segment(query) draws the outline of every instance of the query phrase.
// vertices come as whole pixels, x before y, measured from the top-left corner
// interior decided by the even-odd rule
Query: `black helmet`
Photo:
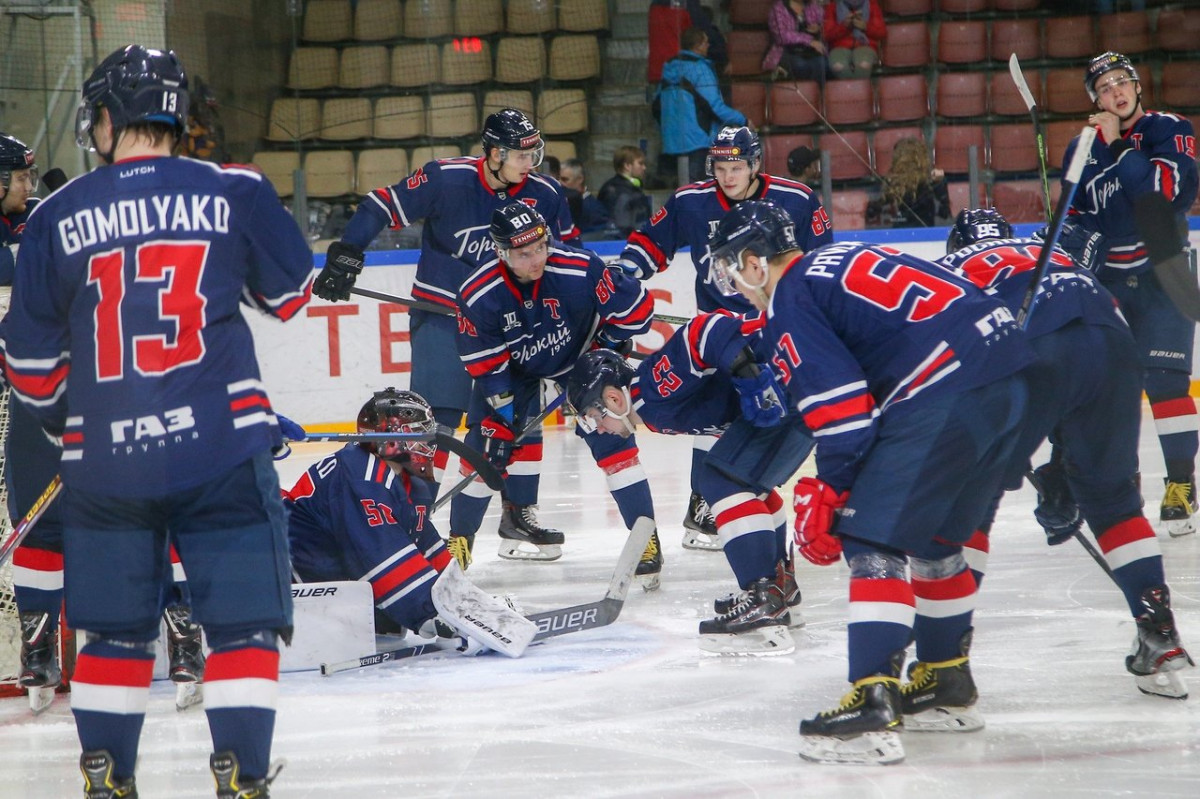
[[[1128,57],[1119,53],[1110,51],[1097,56],[1090,60],[1086,69],[1084,79],[1085,87],[1092,102],[1096,102],[1098,98],[1098,93],[1095,88],[1097,80],[1103,75],[1113,70],[1124,69],[1129,73],[1131,79],[1140,85],[1140,81],[1137,71]]]
[[[438,428],[431,406],[425,399],[415,392],[390,387],[375,393],[362,407],[357,418],[357,432],[436,433]],[[397,440],[380,442],[365,442],[360,445],[382,458],[412,467],[412,471],[419,473],[430,471],[437,444],[432,441]]]
[[[706,174],[713,176],[713,163],[720,161],[745,161],[752,172],[757,172],[761,165],[762,148],[758,134],[746,126],[726,126],[721,129],[712,145],[710,146],[706,160]]]
[[[481,137],[485,157],[494,148],[500,148],[502,164],[510,150],[521,151],[534,150],[532,167],[540,167],[544,154],[545,146],[540,132],[522,111],[512,108],[505,108],[488,116],[485,122]]]
[[[995,239],[1007,239],[1013,237],[1013,231],[1011,226],[1001,213],[993,208],[983,209],[964,209],[960,211],[950,229],[946,244],[946,250],[948,254],[981,241]]]
[[[606,412],[603,396],[604,389],[610,386],[627,390],[637,372],[617,353],[608,349],[596,349],[585,353],[578,359],[567,380],[567,404],[586,431],[595,428],[587,423],[587,410],[594,408]]]
[[[129,124],[155,122],[172,126],[178,139],[186,129],[189,101],[187,76],[174,52],[150,49],[140,45],[130,45],[109,55],[94,71],[82,87],[82,98],[76,115],[76,141],[80,147],[93,150],[91,135],[100,107],[108,110],[115,134]]]
[[[795,223],[783,208],[769,200],[747,200],[736,205],[722,217],[709,239],[710,269],[714,282],[726,296],[734,296],[740,293],[732,276],[743,268],[741,254],[748,249],[765,260],[787,251],[800,249],[795,234]]]
[[[536,209],[521,202],[513,202],[495,210],[492,215],[489,232],[492,240],[501,258],[506,259],[509,249],[522,247],[535,242],[544,237],[550,237],[549,228],[544,218]]]
[[[0,188],[8,189],[12,172],[26,169],[30,170],[34,189],[36,190],[38,182],[34,151],[28,147],[20,140],[8,134],[0,133]]]

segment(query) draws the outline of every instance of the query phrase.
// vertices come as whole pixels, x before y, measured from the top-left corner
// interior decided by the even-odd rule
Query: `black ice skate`
[[[800,722],[801,743],[799,757],[815,762],[829,764],[885,765],[902,761],[905,755],[899,733],[904,729],[901,706],[899,671],[904,658],[904,650],[897,650],[890,658],[891,674],[873,675],[856,681],[837,708],[822,712],[813,718]]]
[[[248,780],[241,776],[238,758],[231,750],[210,755],[210,768],[216,783],[216,799],[264,799],[270,796],[269,786],[277,776],[282,767],[282,762],[274,766],[274,771],[264,779]]]
[[[20,614],[20,622],[22,638],[21,655],[21,672],[17,682],[27,689],[31,710],[36,714],[41,713],[52,703],[56,687],[61,683],[61,670],[58,657],[58,628],[51,629],[51,615],[45,612],[25,612]]]
[[[660,577],[664,560],[661,549],[661,544],[656,530],[652,534],[650,539],[636,568],[635,579],[646,592],[657,590],[660,586]]]
[[[1177,699],[1187,699],[1188,693],[1178,671],[1195,664],[1181,644],[1170,606],[1169,589],[1165,586],[1155,586],[1145,590],[1140,598],[1145,612],[1137,618],[1137,634],[1130,654],[1126,659],[1126,669],[1135,675],[1138,687],[1143,693]]]
[[[1164,524],[1170,536],[1179,537],[1195,533],[1196,529],[1194,516],[1196,508],[1194,475],[1190,475],[1186,481],[1178,482],[1165,480],[1165,491],[1160,510],[1160,519]]]
[[[561,557],[561,546],[565,540],[564,534],[559,530],[542,527],[537,518],[537,505],[518,505],[505,499],[498,532],[501,539],[498,553],[501,558],[513,560],[542,561],[554,561]]]
[[[780,591],[789,610],[790,621],[789,626],[794,629],[806,625],[799,608],[801,601],[801,593],[795,578],[794,563],[791,559],[782,559],[777,563],[773,584]],[[714,600],[714,611],[718,616],[727,613],[745,596],[746,592],[740,592],[736,594],[729,594],[724,597]]]
[[[690,497],[683,524],[685,530],[682,543],[683,548],[708,551],[719,551],[723,549],[719,540],[714,516],[710,507],[704,498],[699,493],[693,492]]]
[[[461,570],[465,572],[472,562],[473,537],[455,535],[452,532],[446,543],[446,547],[450,553],[458,563]]]
[[[702,651],[718,654],[779,655],[791,653],[796,648],[788,630],[790,615],[782,592],[770,578],[761,578],[753,583],[732,608],[713,619],[702,621],[699,626],[700,639],[699,646]]]
[[[190,608],[180,605],[167,607],[164,614],[167,630],[167,641],[170,679],[176,686],[176,708],[182,711],[203,701],[202,686],[205,664],[200,626],[191,621]]]
[[[85,799],[137,799],[138,795],[134,778],[130,777],[123,780],[117,780],[113,775],[113,762],[110,753],[105,750],[84,751],[80,760],[80,768],[85,780]]]
[[[940,662],[915,661],[909,665],[908,680],[901,688],[901,699],[905,729],[910,731],[947,732],[970,732],[982,729],[985,723],[975,706],[978,695],[970,670],[969,653],[972,631],[967,630],[960,643],[960,657]]]

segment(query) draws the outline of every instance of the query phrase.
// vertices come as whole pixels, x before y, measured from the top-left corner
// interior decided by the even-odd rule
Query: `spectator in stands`
[[[885,21],[877,0],[835,0],[827,5],[825,11],[824,38],[827,46],[830,72],[834,78],[867,78],[879,60],[879,48],[886,34]]]
[[[688,158],[688,179],[693,182],[706,178],[705,162],[709,147],[721,125],[746,125],[745,115],[727,105],[721,95],[713,65],[707,58],[708,38],[704,31],[697,28],[690,28],[681,35],[681,52],[663,66],[661,83],[654,102],[661,107],[662,154],[668,157],[660,160],[660,172],[665,161],[668,169],[680,155]]]
[[[713,21],[711,13],[701,5],[700,0],[652,0],[648,16],[649,53],[647,71],[648,84],[655,85],[661,80],[663,64],[680,52],[680,40],[683,32],[690,28],[700,28],[709,36],[709,57],[717,69],[724,69],[728,60],[723,36]]]
[[[567,192],[569,205],[578,197],[578,208],[571,204],[571,214],[581,232],[586,233],[602,230],[608,226],[610,219],[608,211],[603,203],[587,189],[584,163],[576,158],[570,158],[561,166],[560,181]],[[645,173],[645,158],[643,153],[635,148],[620,148],[624,150],[634,149],[640,162],[640,174],[637,179]]]
[[[550,176],[557,180],[561,183],[561,160],[555,156],[549,155],[544,156],[541,172]]]
[[[911,137],[898,140],[894,146],[890,171],[885,180],[881,199],[872,203],[868,210],[868,221],[877,219],[885,224],[890,217],[893,228],[934,226],[940,218],[949,218],[949,198],[943,170],[932,167],[928,149],[922,140]]]
[[[823,84],[828,74],[828,61],[826,47],[822,38],[824,15],[822,0],[776,0],[768,18],[768,27],[771,37],[771,45],[762,63],[763,72],[772,72],[775,78],[791,78],[797,80],[816,80]]]
[[[645,224],[651,215],[651,199],[642,189],[642,183],[646,170],[645,154],[635,146],[624,146],[617,149],[613,157],[614,174],[599,190],[599,200],[606,211],[616,235],[625,237]]]
[[[787,161],[787,168],[791,176],[810,187],[816,187],[820,182],[821,156],[820,150],[815,149],[804,146],[798,146],[789,153]]]

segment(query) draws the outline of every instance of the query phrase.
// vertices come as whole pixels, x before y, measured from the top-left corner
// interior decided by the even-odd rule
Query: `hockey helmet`
[[[500,258],[507,260],[509,250],[531,244],[543,238],[549,238],[549,228],[544,218],[536,209],[520,202],[512,202],[495,210],[492,215],[489,231]]]
[[[629,398],[629,389],[636,372],[618,353],[608,349],[597,349],[585,353],[578,359],[567,380],[567,406],[575,414],[579,424],[587,432],[595,432],[597,423],[588,411],[598,411],[600,415],[615,415],[606,407],[603,396],[604,389],[611,386],[626,392],[628,406],[632,404]]]
[[[29,169],[34,191],[39,183],[34,151],[28,147],[20,140],[6,133],[0,133],[0,188],[7,190],[10,184],[12,172]]]
[[[713,176],[713,163],[720,161],[745,161],[753,174],[761,167],[762,146],[758,135],[747,126],[726,126],[721,129],[712,145],[710,146],[706,160],[706,174]]]
[[[504,108],[488,116],[485,121],[481,137],[485,157],[494,149],[500,149],[502,164],[506,158],[509,151],[533,151],[532,168],[540,166],[544,156],[545,146],[540,132],[524,112],[514,108]]]
[[[188,82],[183,67],[174,52],[152,49],[139,45],[130,45],[106,57],[83,85],[82,96],[76,116],[76,142],[83,149],[94,150],[92,132],[101,108],[108,110],[115,134],[132,123],[160,123],[172,126],[177,138],[181,137],[186,127],[189,103]]]
[[[1084,78],[1085,87],[1092,102],[1097,102],[1099,94],[1096,85],[1100,77],[1109,72],[1120,69],[1126,70],[1133,81],[1138,84],[1140,94],[1140,79],[1137,71],[1128,57],[1120,53],[1109,51],[1095,57],[1089,61]]]
[[[795,234],[795,223],[783,208],[770,200],[747,200],[738,204],[722,217],[709,239],[710,273],[714,282],[727,297],[741,294],[733,277],[743,269],[742,255],[748,250],[766,260],[787,251],[800,249]]]
[[[1001,213],[992,208],[964,209],[960,211],[950,229],[945,249],[948,254],[981,241],[996,239],[1007,239],[1013,237],[1013,231],[1011,226]]]
[[[359,433],[374,432],[418,433],[432,434],[437,432],[438,426],[431,407],[425,399],[415,392],[389,387],[375,393],[362,407],[357,418],[357,428]],[[437,447],[434,441],[406,440],[365,442],[360,445],[384,459],[411,467],[411,471],[421,474],[427,472],[431,473],[432,463]]]

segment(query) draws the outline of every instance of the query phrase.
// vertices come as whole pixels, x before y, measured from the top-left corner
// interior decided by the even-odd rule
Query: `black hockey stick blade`
[[[386,302],[403,305],[414,309],[451,317],[456,316],[455,311],[438,304],[358,287],[349,288],[350,293]]]
[[[1120,588],[1120,584],[1110,566],[1103,556],[1079,529],[1072,533],[1073,538],[1078,541],[1088,554],[1115,584]],[[1027,470],[1026,477],[1030,483],[1039,494],[1044,494],[1040,481],[1034,470]]]
[[[0,566],[2,566],[41,518],[54,500],[58,497],[62,489],[62,484],[60,476],[56,475],[43,491],[25,515],[16,525],[0,547]]]
[[[1200,321],[1200,291],[1195,274],[1191,271],[1187,255],[1184,251],[1176,213],[1169,200],[1155,191],[1141,196],[1134,200],[1134,217],[1139,234],[1146,245],[1155,274],[1166,293],[1179,311],[1193,321]]]
[[[392,650],[370,654],[351,660],[320,664],[320,673],[325,676],[356,669],[365,668],[385,663],[424,655],[450,651],[455,651],[453,645],[439,641],[432,641],[428,643],[404,647]]]

